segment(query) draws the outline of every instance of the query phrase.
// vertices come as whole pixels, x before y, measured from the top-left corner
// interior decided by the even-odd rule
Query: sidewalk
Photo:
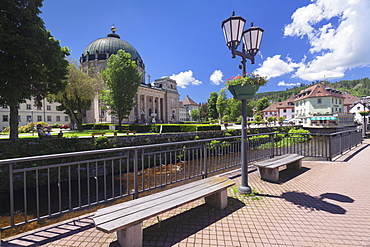
[[[303,161],[303,169],[299,172],[293,172],[281,171],[281,183],[271,183],[260,180],[256,171],[252,168],[249,173],[249,184],[257,194],[253,197],[246,197],[235,194],[236,186],[229,189],[229,205],[227,209],[221,211],[215,210],[204,204],[202,200],[197,201],[150,219],[144,222],[144,246],[324,246],[370,246],[370,140],[365,140],[361,146],[353,150],[334,162],[318,161]],[[22,234],[3,240],[2,246],[119,246],[114,234],[106,234],[95,229],[92,219],[93,214],[90,214]],[[236,183],[240,185],[240,170],[226,175],[233,179]]]

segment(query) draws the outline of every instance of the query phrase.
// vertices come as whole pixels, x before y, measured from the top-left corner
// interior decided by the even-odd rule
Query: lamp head
[[[222,22],[222,27],[224,34],[226,45],[231,49],[235,48],[236,49],[239,45],[241,41],[242,34],[246,20],[243,18],[239,16],[235,16],[235,12],[233,12],[233,15],[227,19]]]
[[[243,41],[245,45],[246,52],[252,56],[255,56],[258,52],[259,51],[263,33],[264,31],[262,28],[256,27],[253,26],[253,23],[251,23],[251,27],[244,31],[243,34]]]

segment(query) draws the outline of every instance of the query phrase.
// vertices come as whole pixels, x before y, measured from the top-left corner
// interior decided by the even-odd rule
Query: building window
[[[42,106],[37,106],[37,110],[42,110]]]
[[[18,122],[21,122],[21,117],[22,116],[18,115]]]
[[[51,116],[47,116],[47,122],[51,122],[52,121],[52,117]]]
[[[283,109],[283,112],[286,113],[288,111],[285,109]]]
[[[317,99],[317,104],[322,104],[322,99],[320,98]]]
[[[8,106],[7,105],[3,105],[2,109],[3,108],[4,109],[8,109]]]
[[[32,120],[32,117],[29,115],[25,117],[27,118],[26,119],[29,124]]]
[[[26,110],[31,110],[31,104],[27,104],[26,106]]]
[[[65,116],[65,122],[69,122],[69,117],[67,116]]]
[[[50,111],[51,111],[51,105],[47,105],[47,110]]]
[[[8,122],[9,121],[8,116],[9,115],[4,115],[2,116],[3,122]]]
[[[42,116],[37,116],[37,120],[38,122],[42,121]]]
[[[62,121],[60,119],[60,116],[56,116],[56,121],[58,122]]]

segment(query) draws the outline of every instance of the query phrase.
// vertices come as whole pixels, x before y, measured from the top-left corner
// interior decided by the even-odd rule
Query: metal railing
[[[240,136],[150,145],[97,150],[0,160],[0,198],[1,202],[0,215],[8,223],[1,223],[0,228],[6,229],[19,225],[60,214],[125,197],[138,198],[139,193],[148,191],[190,179],[195,179],[240,166],[241,144]],[[361,132],[355,131],[347,131],[339,133],[315,135],[307,134],[268,133],[248,136],[248,163],[286,153],[297,153],[309,157],[320,157],[329,160],[362,142]]]

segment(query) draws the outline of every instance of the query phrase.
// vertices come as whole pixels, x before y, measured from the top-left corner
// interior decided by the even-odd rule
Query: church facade
[[[116,54],[120,49],[124,50],[131,55],[132,59],[136,62],[138,68],[138,72],[141,73],[141,84],[134,100],[136,104],[129,114],[128,118],[124,119],[124,123],[158,123],[179,122],[179,108],[178,104],[180,95],[178,93],[176,81],[167,77],[163,77],[154,81],[154,83],[145,83],[145,65],[138,51],[131,45],[127,42],[121,39],[119,35],[115,33],[116,29],[112,27],[112,32],[105,37],[92,41],[86,48],[80,58],[81,70],[87,73],[94,71],[99,73],[107,67],[107,61],[111,54]],[[97,94],[92,103],[90,110],[86,111],[84,118],[84,123],[118,123],[118,118],[107,111],[102,109],[102,103]]]

